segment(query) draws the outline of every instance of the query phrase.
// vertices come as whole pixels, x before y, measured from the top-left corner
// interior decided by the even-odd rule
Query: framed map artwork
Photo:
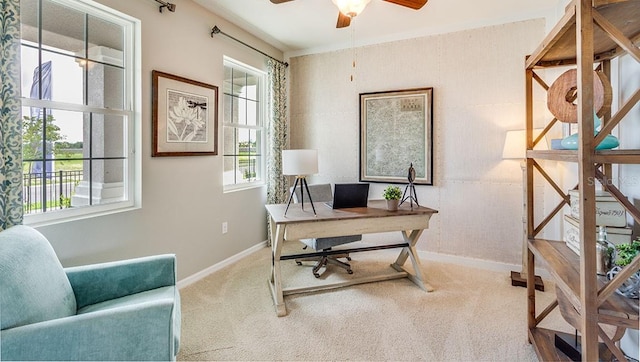
[[[420,88],[403,90],[368,93],[360,93],[360,182],[408,183],[408,170],[412,164],[415,171],[414,184],[433,185],[433,88]]]

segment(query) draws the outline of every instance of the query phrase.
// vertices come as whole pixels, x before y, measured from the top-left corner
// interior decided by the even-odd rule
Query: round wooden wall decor
[[[574,102],[577,98],[577,69],[572,69],[567,71],[557,78],[550,87],[547,94],[547,106],[550,111],[559,121],[569,123],[577,123],[577,106]],[[599,117],[601,117],[610,110],[612,98],[612,89],[609,81],[603,72],[594,71],[594,110]]]

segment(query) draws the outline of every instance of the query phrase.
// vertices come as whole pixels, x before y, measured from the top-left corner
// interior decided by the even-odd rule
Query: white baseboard
[[[231,265],[240,260],[266,247],[268,242],[266,240],[249,248],[220,262],[213,265],[203,270],[185,278],[180,280],[176,284],[179,290],[198,281],[208,276],[213,273],[222,269],[227,266]]]
[[[503,272],[510,277],[510,271],[521,271],[523,267],[519,264],[512,264],[488,260],[445,254],[431,252],[418,250],[418,253],[421,259],[466,266],[498,272]],[[536,275],[542,276],[542,279],[550,280],[551,276],[548,271],[542,268],[536,268]]]
[[[517,271],[521,270],[521,264],[511,264],[488,260],[445,254],[431,252],[418,250],[418,253],[421,259],[466,266],[486,270],[505,273],[505,275],[510,276],[510,271]],[[181,289],[198,281],[221,269],[234,263],[268,246],[266,240],[245,250],[222,261],[177,282],[178,289]],[[552,276],[544,269],[540,268],[536,268],[536,275],[540,275],[543,279],[550,280]]]

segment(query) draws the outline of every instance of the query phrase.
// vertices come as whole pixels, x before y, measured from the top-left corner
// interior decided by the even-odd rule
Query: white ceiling
[[[358,17],[354,18],[349,28],[336,29],[337,9],[331,0],[297,0],[279,4],[273,4],[268,0],[193,0],[197,3],[262,39],[284,52],[286,57],[315,53],[350,47],[354,45],[365,45],[474,28],[549,16],[555,18],[558,13],[562,15],[566,0],[429,0],[423,8],[417,11],[380,0],[372,0]]]

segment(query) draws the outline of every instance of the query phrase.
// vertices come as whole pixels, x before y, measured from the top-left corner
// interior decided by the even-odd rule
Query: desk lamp
[[[524,130],[507,131],[502,159],[507,159],[520,160],[520,164],[522,172],[523,183],[523,187],[526,188],[526,134]],[[527,228],[526,205],[526,196],[523,189],[523,210],[522,221],[523,225],[522,256],[522,270],[519,272],[515,271],[511,271],[511,282],[512,286],[516,286],[527,287],[527,257],[528,247]],[[544,292],[544,285],[540,276],[535,276],[535,288]],[[547,149],[547,143],[546,136],[535,145],[534,149]],[[533,129],[534,139],[541,133],[542,129]]]
[[[292,200],[295,191],[299,184],[301,188],[301,198],[302,210],[304,210],[304,192],[307,192],[315,216],[316,213],[306,180],[306,176],[317,173],[318,171],[318,163],[317,150],[305,149],[295,149],[293,150],[282,150],[282,163],[283,175],[295,176],[295,182],[290,195],[284,215],[286,215]]]

